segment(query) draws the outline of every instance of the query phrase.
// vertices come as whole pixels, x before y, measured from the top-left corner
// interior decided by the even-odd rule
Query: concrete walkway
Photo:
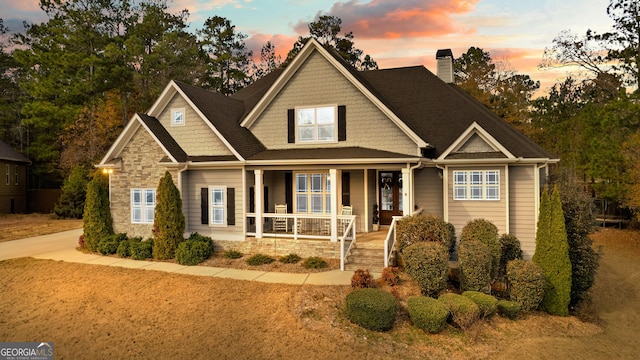
[[[205,276],[272,283],[302,285],[350,285],[351,272],[335,270],[317,273],[306,274],[258,271],[254,270],[245,270],[204,266],[186,266],[173,263],[134,260],[93,254],[86,254],[76,250],[78,237],[82,234],[82,228],[59,233],[28,238],[0,243],[0,260],[23,257],[32,257],[38,259],[48,259],[69,262],[160,271],[192,275]]]

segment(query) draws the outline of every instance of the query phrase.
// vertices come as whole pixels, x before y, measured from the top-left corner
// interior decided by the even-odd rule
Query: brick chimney
[[[437,76],[442,80],[447,83],[454,83],[453,59],[453,55],[451,49],[441,49],[437,51],[436,55],[437,63]]]

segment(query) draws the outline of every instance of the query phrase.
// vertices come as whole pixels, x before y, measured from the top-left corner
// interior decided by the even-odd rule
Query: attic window
[[[322,106],[324,107],[296,108],[296,139],[298,143],[334,142],[337,138],[337,106]]]
[[[185,124],[185,111],[182,107],[181,109],[172,109],[172,113],[171,124],[173,126],[181,126]]]

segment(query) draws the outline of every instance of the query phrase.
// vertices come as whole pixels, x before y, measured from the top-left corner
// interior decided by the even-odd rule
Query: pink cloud
[[[291,36],[279,34],[272,34],[257,33],[249,35],[245,42],[247,48],[253,51],[253,55],[254,61],[260,61],[260,52],[263,46],[269,41],[275,46],[276,55],[278,55],[282,58],[283,62],[291,48],[292,50],[293,44],[298,40],[297,36]]]
[[[352,31],[358,39],[372,39],[433,36],[456,33],[472,33],[476,30],[455,22],[454,16],[471,12],[479,0],[415,0],[396,2],[381,0],[373,0],[367,3],[363,3],[358,0],[351,0],[345,3],[335,3],[326,15],[331,15],[342,18],[342,31]],[[308,33],[308,23],[300,22],[293,27],[297,33],[304,35]],[[317,17],[324,14],[319,13]]]

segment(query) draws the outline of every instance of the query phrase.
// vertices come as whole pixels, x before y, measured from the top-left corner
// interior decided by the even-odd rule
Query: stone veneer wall
[[[294,253],[304,258],[315,256],[327,259],[340,259],[340,242],[331,242],[327,240],[320,240],[302,239],[298,240],[282,238],[264,238],[260,239],[252,238],[248,238],[244,241],[228,241],[214,240],[214,252],[221,252],[232,249],[239,251],[245,254],[255,254],[260,253],[273,256],[283,256]]]

